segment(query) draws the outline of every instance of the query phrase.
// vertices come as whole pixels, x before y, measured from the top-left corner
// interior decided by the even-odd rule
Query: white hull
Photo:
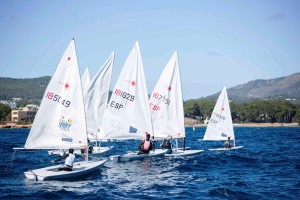
[[[93,147],[93,152],[91,153],[88,154],[90,155],[97,155],[104,154],[108,152],[114,148],[114,146],[110,146],[108,147]]]
[[[185,150],[189,150],[191,148],[189,147],[185,147]],[[183,150],[183,147],[179,148],[175,148],[179,150]]]
[[[97,169],[104,164],[107,160],[102,160],[100,161],[88,161],[78,162],[74,163],[73,167],[73,171],[58,171],[58,168],[62,166],[63,165],[57,165],[28,171],[24,173],[26,177],[26,178],[30,179],[43,181],[44,180],[54,180],[71,179],[79,177],[87,174]]]
[[[222,147],[222,148],[208,149],[211,151],[225,151],[239,149],[243,147],[244,146],[234,146],[236,147],[226,148]]]
[[[106,153],[114,148],[113,146],[108,146],[110,147],[93,147],[93,152],[91,153],[88,154],[90,155],[100,155]],[[58,155],[62,156],[66,153],[68,153],[68,150],[54,150],[52,151],[48,151],[48,154],[51,155]],[[73,152],[76,154],[81,154],[81,150],[77,149]]]
[[[136,154],[139,152],[130,152],[124,155],[115,155],[108,157],[114,162],[124,162],[136,160],[140,160],[145,158],[154,157],[159,157],[164,155],[165,153],[165,149],[164,151],[160,151],[154,150],[156,151],[150,151],[150,153],[148,154]]]
[[[168,157],[173,156],[190,156],[198,154],[204,151],[205,150],[188,150],[176,149],[172,149],[172,153],[170,154],[166,154],[164,155]],[[162,151],[167,151],[162,149],[160,149],[155,150],[159,152]]]

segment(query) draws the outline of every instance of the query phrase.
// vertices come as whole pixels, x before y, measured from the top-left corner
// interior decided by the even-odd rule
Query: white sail
[[[203,140],[227,140],[228,137],[232,137],[229,139],[234,140],[234,134],[232,120],[230,108],[227,94],[226,87],[224,87],[219,97],[215,106],[208,125],[204,136]]]
[[[81,78],[82,88],[83,92],[86,90],[90,82],[89,70],[87,67],[83,74]]]
[[[114,59],[114,53],[112,53],[91,81],[87,88],[84,92],[84,99],[86,112],[86,116],[88,136],[91,139],[97,139],[97,133],[100,129],[102,125],[103,115],[107,105],[109,90],[111,79],[112,70]]]
[[[142,60],[138,43],[137,41],[124,64],[124,65],[114,88],[109,103],[105,112],[101,131],[100,135],[101,139],[141,139],[145,138],[145,132],[151,134],[153,133],[152,128],[150,113],[148,105],[148,95],[145,81]]]
[[[162,73],[151,95],[149,102],[154,134],[155,134],[155,138],[165,138],[169,135],[171,135],[175,138],[180,138],[185,137],[184,119],[183,104],[180,73],[177,52],[175,52],[167,64]]]
[[[41,104],[34,121],[25,145],[25,149],[64,149],[72,147],[84,147],[87,143],[85,115],[80,77],[78,68],[78,64],[74,40],[72,40],[63,55],[45,91]]]

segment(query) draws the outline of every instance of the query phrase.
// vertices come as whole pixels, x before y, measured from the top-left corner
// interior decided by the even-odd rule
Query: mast
[[[85,121],[85,125],[86,129],[85,132],[86,130],[86,144],[85,148],[86,152],[86,156],[85,160],[88,161],[88,144],[89,146],[88,141],[87,125],[86,120]],[[79,85],[80,85],[82,96],[82,100],[84,103],[83,91],[81,79],[79,79],[80,83]],[[72,38],[74,42],[74,47],[76,52],[76,50],[75,39],[73,38]],[[87,119],[86,118],[86,113],[85,108],[84,110],[84,119]],[[79,65],[78,59],[77,58],[78,67]]]
[[[180,69],[179,65],[180,67],[179,62],[179,58],[177,50],[176,50],[178,66],[178,70],[180,75],[181,75]],[[183,140],[183,151],[185,151],[186,141],[186,137],[184,137]],[[181,94],[181,98],[183,98],[182,95],[182,87],[181,78],[179,75],[180,81]],[[183,131],[185,132],[185,125]],[[183,111],[183,116],[184,114],[184,109]],[[182,99],[181,99],[182,101],[184,100]],[[183,107],[182,108],[183,110]]]

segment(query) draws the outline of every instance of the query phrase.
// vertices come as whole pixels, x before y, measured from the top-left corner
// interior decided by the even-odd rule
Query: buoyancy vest
[[[151,141],[149,141],[145,140],[143,146],[144,151],[145,150],[149,150]]]
[[[166,149],[171,149],[171,145],[170,140],[167,139],[163,141],[163,143],[162,147]]]
[[[230,141],[227,140],[224,145],[226,147],[231,147],[231,145]]]
[[[65,165],[71,166],[72,168],[75,159],[75,155],[70,153],[69,152],[69,156],[68,156],[65,161]]]

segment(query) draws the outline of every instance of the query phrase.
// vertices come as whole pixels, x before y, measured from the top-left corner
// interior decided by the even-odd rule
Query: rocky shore
[[[32,126],[32,124],[24,124],[10,123],[6,123],[4,124],[0,124],[0,128],[31,128]]]

